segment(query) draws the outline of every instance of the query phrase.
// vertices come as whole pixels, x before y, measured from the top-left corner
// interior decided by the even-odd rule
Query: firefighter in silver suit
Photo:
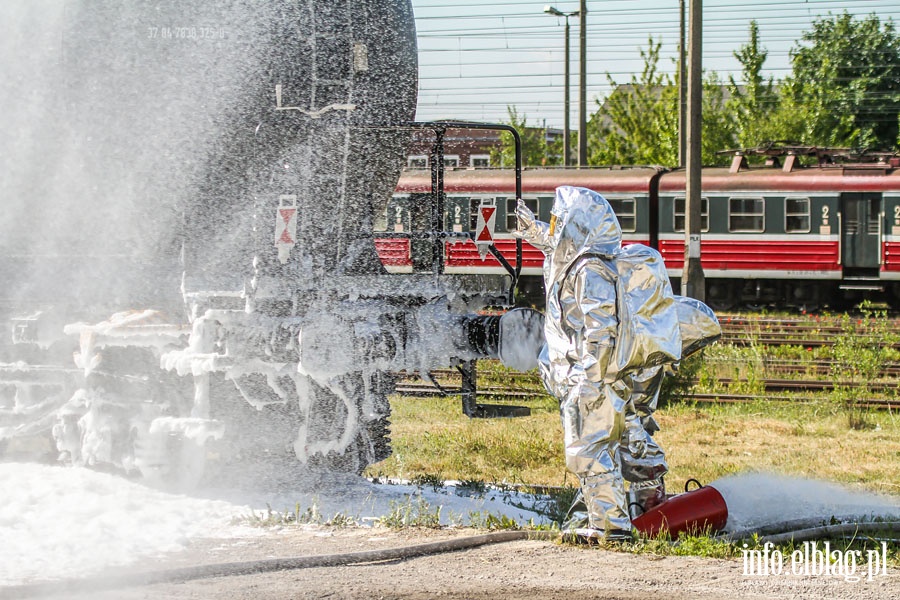
[[[540,222],[521,201],[517,210],[518,235],[545,252],[543,272],[546,292],[545,343],[539,357],[540,374],[547,390],[559,399],[564,435],[566,466],[579,478],[583,500],[587,509],[587,527],[576,530],[579,535],[612,539],[631,539],[629,502],[636,502],[645,508],[664,499],[663,477],[668,469],[663,451],[651,438],[656,426],[652,416],[666,367],[682,358],[682,342],[677,305],[659,252],[639,244],[622,247],[620,226],[608,202],[599,194],[588,189],[564,186],[557,189],[550,224]],[[630,498],[626,496],[625,480],[631,482]]]

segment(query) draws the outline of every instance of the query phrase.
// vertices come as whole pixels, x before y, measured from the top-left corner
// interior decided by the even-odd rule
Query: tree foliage
[[[554,165],[562,163],[561,149],[561,143],[548,142],[546,129],[528,126],[526,114],[520,115],[514,106],[507,107],[508,119],[504,124],[514,127],[521,137],[523,166],[531,166]],[[501,137],[501,143],[499,147],[491,150],[491,165],[515,166],[515,146],[513,136],[505,132]]]
[[[791,51],[792,74],[780,82],[762,74],[768,52],[761,46],[758,23],[751,21],[748,41],[733,54],[743,69],[739,81],[731,76],[723,83],[714,71],[705,75],[703,85],[702,161],[704,165],[727,164],[729,158],[716,152],[725,148],[758,146],[769,141],[787,141],[822,146],[887,149],[900,145],[900,41],[890,20],[883,24],[875,14],[859,20],[846,13],[816,20]],[[645,66],[625,84],[619,84],[606,74],[612,91],[588,121],[588,162],[593,165],[678,164],[678,79],[658,70],[661,43],[649,38],[647,48],[639,50]],[[525,165],[561,164],[562,146],[547,143],[544,129],[528,128],[525,117],[509,107],[509,123],[522,133]],[[511,139],[491,160],[508,165],[514,164]]]
[[[678,91],[671,77],[658,71],[658,65],[661,42],[654,42],[651,36],[647,49],[641,49],[640,53],[645,66],[639,75],[633,75],[629,84],[618,85],[609,74],[607,78],[613,91],[591,116],[588,125],[589,163],[597,165],[628,164],[652,164],[669,165],[677,163],[678,145],[677,127],[678,115]]]
[[[792,72],[785,82],[782,108],[788,115],[782,117],[788,133],[805,143],[816,145],[890,148],[898,142],[898,114],[900,110],[900,44],[892,22],[887,21],[883,25],[875,13],[860,21],[846,13],[815,21],[811,31],[805,32],[799,44],[791,50]]]
[[[750,22],[749,41],[733,54],[742,67],[742,76],[743,84],[739,84],[733,76],[729,76],[728,88],[730,97],[726,102],[726,110],[734,118],[735,136],[739,147],[754,147],[768,141],[783,137],[775,123],[778,104],[778,96],[773,76],[766,78],[761,74],[768,52],[760,46],[758,25],[755,20]]]
[[[676,165],[678,161],[678,80],[658,71],[658,65],[661,42],[655,42],[651,37],[648,41],[648,48],[639,50],[645,63],[641,74],[633,76],[629,84],[618,85],[608,74],[608,79],[613,90],[592,116],[588,125],[589,163],[597,165],[632,164]],[[715,73],[709,73],[704,80],[702,119],[702,160],[704,164],[722,163],[725,159],[715,153],[719,150],[734,144],[734,125],[726,110],[722,84]]]
[[[736,143],[736,128],[733,116],[728,109],[725,97],[726,86],[713,70],[706,75],[703,82],[702,105],[701,161],[703,165],[725,165],[730,161],[730,156],[718,154],[719,151],[733,147]]]

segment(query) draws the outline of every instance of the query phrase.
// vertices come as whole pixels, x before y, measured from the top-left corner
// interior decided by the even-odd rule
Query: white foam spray
[[[732,531],[751,529],[772,524],[796,520],[820,518],[827,522],[831,518],[851,517],[865,519],[879,517],[900,517],[900,499],[871,492],[853,490],[830,482],[765,473],[749,473],[725,477],[709,484],[721,493],[726,502],[729,514],[726,529]]]
[[[138,560],[184,549],[193,537],[229,537],[258,534],[246,527],[236,528],[229,525],[233,515],[249,512],[250,508],[222,501],[194,498],[155,490],[119,477],[82,468],[54,467],[36,464],[0,463],[0,487],[3,491],[0,516],[0,586],[50,579],[82,576],[104,568],[126,565]]]
[[[549,522],[539,513],[541,498],[509,490],[486,489],[474,494],[451,484],[438,488],[401,484],[375,484],[354,475],[311,473],[294,460],[281,465],[247,465],[244,474],[234,470],[218,481],[217,488],[193,489],[190,496],[163,492],[119,477],[78,467],[54,467],[32,463],[0,463],[0,587],[67,578],[90,576],[130,565],[140,571],[164,567],[166,555],[187,549],[193,539],[210,538],[239,546],[245,538],[272,534],[280,531],[247,525],[250,514],[265,517],[269,510],[279,514],[299,512],[313,525],[300,525],[317,536],[317,526],[341,514],[361,525],[374,525],[379,518],[395,511],[439,515],[442,525],[468,524],[471,513],[503,515],[524,525],[527,521]]]

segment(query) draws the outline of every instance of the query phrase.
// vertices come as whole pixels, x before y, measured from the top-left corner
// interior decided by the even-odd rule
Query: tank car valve
[[[464,323],[467,338],[472,350],[480,355],[498,359],[507,367],[523,372],[536,368],[538,364],[537,358],[544,340],[543,331],[543,316],[540,312],[526,308],[517,308],[500,315],[478,315],[467,318]]]

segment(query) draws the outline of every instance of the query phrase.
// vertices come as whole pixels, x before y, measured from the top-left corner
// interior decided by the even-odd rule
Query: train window
[[[407,164],[408,168],[423,169],[428,167],[428,157],[424,155],[415,155],[410,157],[409,155]]]
[[[477,168],[485,168],[490,167],[490,155],[486,154],[481,155],[470,155],[470,166]]]
[[[803,197],[789,197],[785,199],[785,233],[808,233],[810,230],[810,202],[809,198]]]
[[[443,159],[444,165],[446,167],[459,167],[460,163],[459,155],[445,155]]]
[[[636,203],[634,198],[607,198],[618,220],[620,227],[623,232],[632,232],[636,231]]]
[[[409,211],[410,197],[407,195],[394,195],[389,201],[384,212],[377,215],[372,229],[377,232],[383,232],[388,231],[399,232],[408,231],[410,227],[409,222]]]
[[[674,216],[673,231],[678,232],[685,232],[685,212],[686,200],[684,196],[674,198]],[[707,197],[701,197],[701,232],[709,232],[709,203]]]
[[[479,211],[483,201],[486,199],[480,197],[478,198],[471,198],[469,205],[470,206],[469,213],[469,231],[475,232],[477,226]]]
[[[517,201],[515,198],[509,198],[506,202],[506,231],[509,232],[515,231],[517,227],[516,209]],[[524,198],[523,200],[525,204],[535,215],[539,215],[539,200],[536,198]]]
[[[765,200],[760,197],[733,197],[729,199],[729,232],[755,232],[759,233],[765,231],[765,220],[764,216]]]

